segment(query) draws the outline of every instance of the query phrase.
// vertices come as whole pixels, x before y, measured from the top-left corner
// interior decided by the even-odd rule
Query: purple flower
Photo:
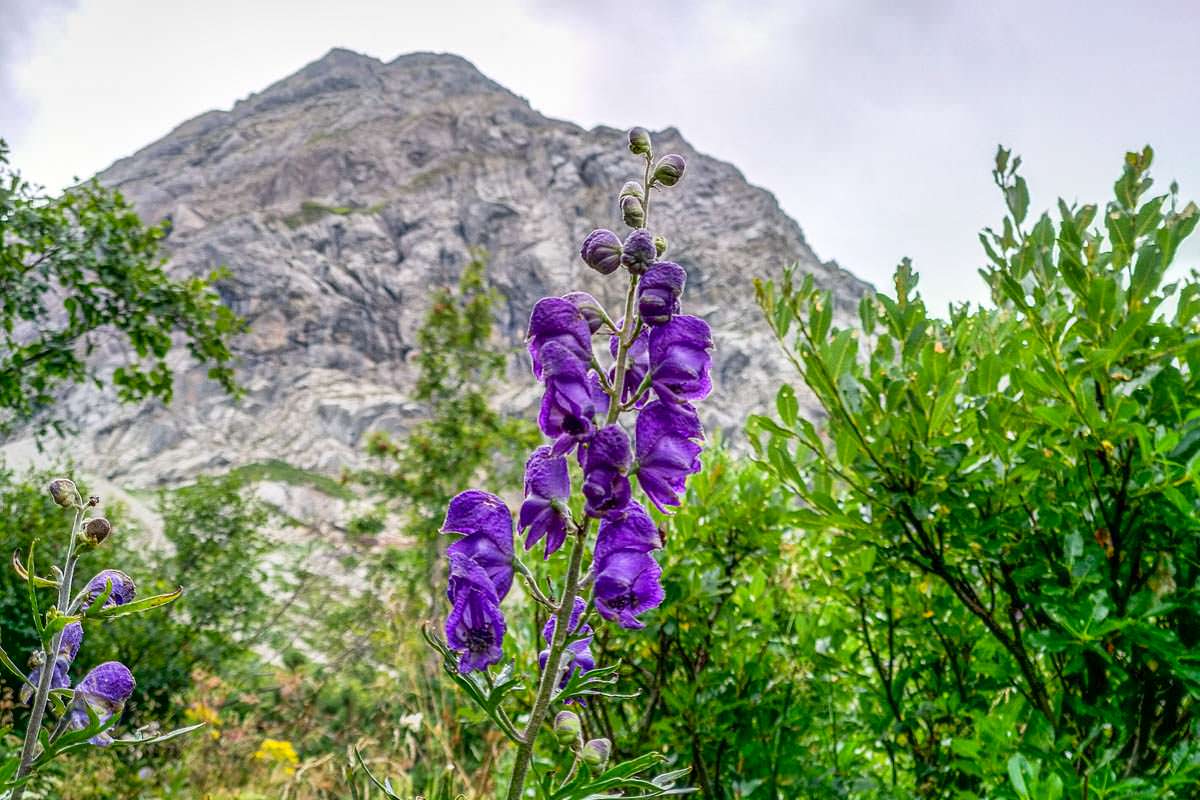
[[[77,654],[83,640],[83,629],[80,622],[67,624],[63,629],[58,651],[54,661],[50,686],[51,691],[70,687],[69,668]],[[32,668],[20,691],[19,697],[22,704],[28,704],[41,678],[43,665],[37,665]]]
[[[531,314],[527,336],[527,341],[534,374],[540,380],[543,376],[543,349],[552,342],[557,342],[586,366],[592,358],[589,324],[578,307],[570,300],[558,297],[547,297],[538,301]]]
[[[625,240],[623,252],[621,256],[621,263],[632,272],[641,273],[658,257],[652,234],[644,228],[638,228],[630,233]]]
[[[622,243],[616,234],[606,229],[598,229],[592,231],[585,239],[581,247],[580,253],[583,260],[588,266],[604,275],[612,274],[621,264]]]
[[[568,643],[564,652],[565,662],[559,665],[564,669],[559,687],[565,686],[574,672],[585,673],[595,668],[595,660],[590,648],[593,637],[593,631],[590,625],[581,624],[581,618],[587,606],[586,601],[576,596],[568,624]],[[543,636],[547,645],[552,645],[555,630],[556,618],[552,615],[547,621],[543,629]],[[549,649],[539,652],[539,666],[544,670],[549,657]],[[571,637],[578,637],[571,641]]]
[[[583,471],[583,483],[582,490],[586,500],[585,511],[589,516],[598,517],[610,510],[622,508],[630,502],[631,490],[627,475],[632,464],[632,452],[627,435],[619,425],[613,424],[599,430],[580,452],[580,460]]]
[[[526,464],[524,484],[525,500],[520,508],[518,526],[521,531],[528,529],[524,547],[529,551],[544,535],[546,539],[545,552],[546,558],[561,547],[565,540],[567,529],[567,502],[571,489],[567,463],[565,456],[554,456],[550,447],[544,446],[534,450]]]
[[[480,568],[488,577],[498,602],[506,596],[511,586],[514,574],[513,559],[513,523],[510,511],[499,497],[479,490],[469,490],[459,494],[450,501],[444,523],[441,529],[443,533],[457,533],[465,535],[446,549],[453,562],[455,556],[465,557]],[[451,601],[455,601],[452,578],[450,591]]]
[[[594,552],[594,562],[601,566],[615,553],[622,551],[645,553],[661,548],[663,544],[659,530],[647,511],[638,502],[631,502],[620,510],[607,512],[601,520],[598,531]]]
[[[652,328],[649,335],[649,364],[652,375],[652,387],[660,399],[670,402],[704,399],[711,391],[712,385],[710,376],[712,340],[709,325],[703,320],[693,316],[675,316],[670,322]]]
[[[639,413],[635,430],[638,483],[649,498],[660,511],[667,512],[666,506],[679,506],[679,496],[684,490],[688,475],[698,472],[701,467],[699,456],[702,449],[698,441],[703,439],[703,430],[699,419],[693,407],[686,403],[665,403],[659,399],[647,404]]]
[[[626,358],[626,374],[625,381],[622,391],[622,402],[628,402],[637,390],[649,370],[649,330],[643,330],[628,348]],[[610,353],[615,358],[618,352],[619,342],[619,337],[615,335],[610,337]],[[642,406],[648,401],[648,397],[644,395],[637,403],[638,407]],[[611,380],[614,373],[610,373]]]
[[[557,341],[546,343],[541,352],[543,372],[546,388],[539,415],[539,426],[546,435],[556,439],[553,449],[555,455],[560,455],[570,450],[577,442],[590,437],[594,430],[595,403],[593,398],[594,382],[589,379],[587,366]]]
[[[563,299],[567,300],[577,307],[588,324],[589,330],[592,334],[596,334],[605,323],[606,314],[602,306],[593,295],[580,291],[563,294]]]
[[[108,723],[113,717],[121,714],[135,687],[135,681],[129,669],[119,662],[111,661],[96,666],[75,686],[73,702],[68,714],[68,726],[76,731],[86,729],[89,724],[88,707],[92,710],[102,723]],[[92,744],[106,746],[112,743],[113,739],[107,729],[89,739]]]
[[[636,629],[644,627],[643,623],[636,616],[660,605],[665,597],[660,581],[662,569],[649,553],[628,549],[622,549],[611,553],[597,563],[593,598],[597,610],[605,619],[618,622],[623,628]]]
[[[450,553],[450,577],[448,590],[453,605],[444,627],[448,645],[460,655],[458,668],[462,673],[485,669],[501,660],[503,641],[506,631],[506,625],[491,576],[474,560],[460,553]]]
[[[667,261],[653,263],[643,277],[638,288],[638,307],[641,318],[649,325],[660,325],[669,322],[680,310],[679,298],[683,291],[686,280],[686,271],[676,263]]]
[[[126,574],[118,570],[106,569],[98,573],[89,581],[84,590],[85,598],[82,604],[82,610],[87,611],[92,604],[105,590],[107,585],[111,582],[111,590],[101,608],[107,608],[126,604],[132,600],[136,593],[136,587],[133,580]]]

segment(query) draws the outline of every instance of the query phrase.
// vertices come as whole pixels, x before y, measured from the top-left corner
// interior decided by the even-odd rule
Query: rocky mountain
[[[594,225],[621,230],[613,196],[638,167],[623,147],[624,131],[603,127],[590,130],[548,118],[456,56],[415,52],[385,63],[352,51],[337,50],[228,110],[203,113],[99,176],[131,199],[147,222],[169,217],[174,227],[166,243],[174,270],[192,275],[225,264],[233,276],[221,289],[227,302],[253,326],[238,346],[246,397],[234,404],[180,354],[175,403],[129,408],[79,388],[66,399],[85,438],[70,450],[86,469],[129,485],[150,485],[272,458],[322,472],[361,462],[362,437],[374,428],[400,432],[423,412],[407,395],[415,380],[412,344],[427,307],[429,286],[455,281],[473,246],[491,252],[489,275],[504,299],[496,321],[513,350],[507,382],[495,388],[497,397],[512,410],[531,408],[539,397],[520,346],[530,308],[539,297],[582,287],[616,309],[621,282],[589,272],[577,258],[578,243]],[[674,128],[653,133],[657,151],[677,150],[689,159],[685,180],[656,203],[654,227],[671,241],[671,257],[689,270],[685,309],[709,319],[715,334],[715,396],[702,406],[708,427],[736,433],[747,414],[770,403],[779,376],[790,375],[755,306],[751,281],[796,260],[834,293],[846,316],[868,286],[834,264],[820,262],[770,193],[747,183],[736,167],[696,152]]]

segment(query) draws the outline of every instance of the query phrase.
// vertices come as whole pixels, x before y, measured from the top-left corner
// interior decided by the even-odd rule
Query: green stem
[[[541,677],[535,702],[518,748],[507,795],[508,800],[518,800],[522,797],[525,781],[532,758],[537,735],[547,715],[553,691],[559,680],[562,656],[565,650],[570,618],[577,592],[584,547],[591,519],[577,529],[573,541],[562,600],[555,615],[555,630],[546,664]]]
[[[43,644],[44,661],[32,705],[19,766],[13,781],[18,781],[28,775],[31,770],[47,703],[56,660],[64,631],[60,630],[52,639],[48,648]],[[71,597],[71,585],[77,559],[76,546],[84,509],[81,505],[76,511],[62,577],[60,581],[57,608],[67,610]],[[25,784],[16,786],[11,800],[20,800],[24,792]],[[31,574],[28,579],[33,580],[35,576]]]
[[[545,667],[542,672],[535,701],[518,747],[507,794],[507,800],[521,800],[538,733],[548,713],[551,698],[560,678],[563,654],[566,648],[570,619],[580,587],[580,573],[587,535],[591,525],[591,518],[587,518],[582,525],[576,525],[563,594],[555,612],[555,630]],[[638,275],[631,273],[626,297],[623,327],[620,332],[606,425],[615,423],[623,410],[620,398],[625,384],[628,352],[640,329],[640,321],[634,318]],[[644,200],[645,218],[642,225],[648,225],[652,155],[646,157]]]

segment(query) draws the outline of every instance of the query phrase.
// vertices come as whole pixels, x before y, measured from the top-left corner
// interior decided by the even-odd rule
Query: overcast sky
[[[1126,150],[1153,143],[1160,187],[1178,178],[1185,197],[1200,198],[1200,2],[935,2],[872,0],[704,2],[497,0],[483,2],[370,0],[0,0],[0,136],[11,142],[13,163],[33,180],[55,188],[94,173],[205,110],[225,108],[340,45],[387,60],[418,49],[459,53],[546,114],[583,124],[677,126],[696,148],[739,165],[750,180],[771,190],[802,227],[815,250],[883,288],[900,256],[911,256],[922,274],[924,294],[940,308],[949,300],[983,300],[977,231],[998,221],[1002,205],[988,175],[996,145],[1002,141],[1024,156],[1035,209],[1047,206],[1060,194],[1070,199],[1105,200]]]

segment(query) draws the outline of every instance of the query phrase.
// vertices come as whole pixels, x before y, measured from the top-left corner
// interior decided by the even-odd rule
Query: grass
[[[329,206],[313,200],[302,201],[299,211],[283,217],[283,221],[289,228],[294,229],[317,221],[329,215],[346,216],[357,213],[376,214],[386,207],[386,201],[377,203],[369,207],[353,206]]]
[[[273,481],[298,486],[307,486],[335,498],[343,500],[353,500],[355,496],[352,490],[334,478],[317,472],[300,468],[278,459],[264,461],[248,464],[234,468],[230,473],[248,483],[259,481]]]

